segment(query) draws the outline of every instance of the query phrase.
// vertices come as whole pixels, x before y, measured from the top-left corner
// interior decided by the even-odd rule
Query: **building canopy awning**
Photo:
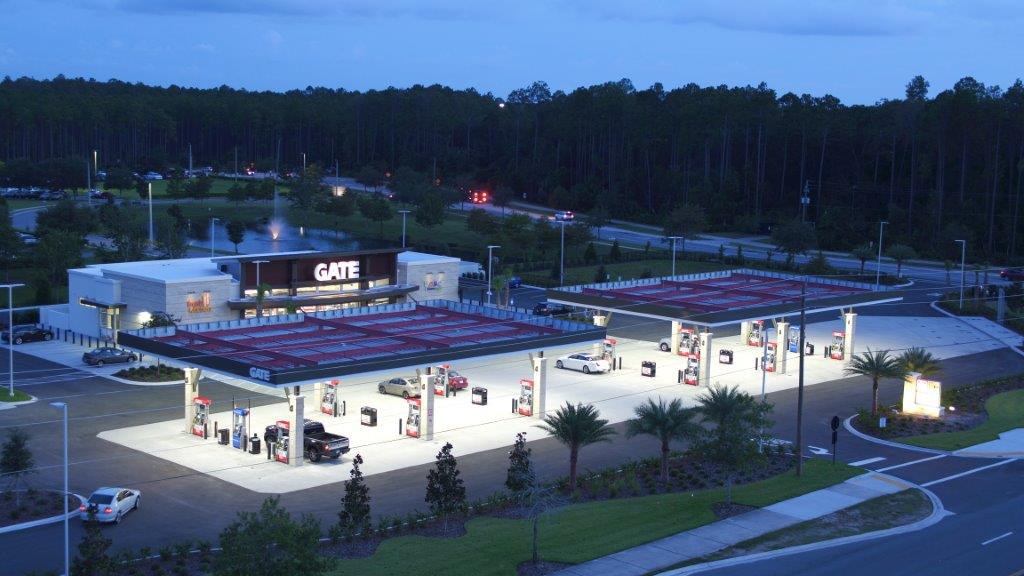
[[[119,342],[128,348],[234,376],[269,387],[278,388],[381,370],[408,369],[456,360],[566,345],[599,342],[605,337],[605,329],[593,325],[525,314],[487,306],[434,300],[422,303],[408,303],[344,309],[310,314],[293,314],[169,327],[151,328],[119,332]]]
[[[79,301],[79,305],[107,310],[122,310],[127,308],[127,304],[123,302],[106,303],[86,298],[81,298]]]
[[[873,285],[825,278],[796,276],[757,270],[740,269],[734,270],[651,279],[583,285],[547,290],[547,298],[549,302],[660,320],[677,321],[709,328],[749,321],[798,315],[801,309],[801,291],[805,289],[805,313],[813,313],[901,301],[902,297],[886,287],[876,291]]]
[[[313,293],[302,293],[292,296],[266,296],[262,304],[263,308],[279,308],[333,305],[404,296],[418,290],[418,286],[408,285],[389,285],[363,290],[359,290],[321,294]],[[252,297],[245,298],[228,299],[228,307],[233,310],[245,310],[257,308],[256,298]]]

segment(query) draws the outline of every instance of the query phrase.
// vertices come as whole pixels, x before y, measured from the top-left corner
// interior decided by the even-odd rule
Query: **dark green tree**
[[[327,193],[326,187],[322,184],[323,174],[319,166],[314,164],[309,166],[303,171],[298,179],[292,183],[289,192],[289,198],[292,204],[300,210],[309,210],[319,202]]]
[[[569,448],[570,453],[569,466],[569,480],[568,487],[570,491],[576,490],[579,453],[582,448],[595,443],[610,441],[610,437],[616,433],[608,424],[608,420],[600,418],[600,412],[591,405],[574,404],[568,402],[563,406],[558,408],[554,414],[549,414],[544,417],[544,423],[538,426],[550,434],[561,443]]]
[[[247,187],[243,187],[238,182],[234,183],[228,188],[226,197],[228,201],[238,203],[245,202],[249,197]]]
[[[815,246],[815,233],[812,225],[796,220],[792,220],[774,227],[772,234],[772,241],[778,251],[785,253],[787,257],[786,263],[788,267],[792,265],[796,255],[805,253]]]
[[[42,235],[35,247],[35,255],[37,263],[47,274],[50,280],[56,285],[64,285],[67,280],[67,269],[78,267],[82,265],[82,238],[73,232],[48,231]]]
[[[590,210],[586,215],[584,221],[586,225],[595,230],[597,239],[600,239],[600,235],[601,229],[607,225],[610,220],[610,216],[607,210],[604,206],[599,204]]]
[[[353,460],[353,464],[350,474],[350,479],[344,483],[344,495],[342,499],[342,508],[339,514],[339,526],[346,538],[350,539],[357,534],[369,535],[371,524],[371,514],[369,489],[365,482],[360,466],[364,461],[358,453]]]
[[[312,516],[306,515],[296,522],[279,503],[279,496],[266,498],[258,512],[239,512],[236,520],[224,529],[220,535],[221,553],[215,556],[214,573],[218,576],[280,576],[284,574],[299,576],[315,576],[324,573],[328,567],[326,559],[321,556],[319,550],[320,525]]]
[[[863,276],[865,268],[866,261],[874,257],[875,253],[872,247],[867,244],[860,244],[851,251],[850,256],[858,260],[860,264],[859,273]]]
[[[938,374],[941,370],[939,363],[932,353],[921,347],[913,347],[900,354],[898,360],[905,372],[916,372],[927,378]]]
[[[583,259],[586,264],[590,264],[594,263],[597,259],[597,255],[595,246],[593,242],[589,242],[584,253]]]
[[[872,415],[877,415],[879,390],[879,381],[884,378],[893,379],[900,379],[904,377],[906,369],[899,358],[892,356],[889,350],[873,351],[869,348],[866,352],[854,355],[851,359],[850,364],[844,368],[844,374],[848,376],[864,376],[870,378],[872,382]]]
[[[666,215],[663,225],[663,232],[666,237],[677,236],[682,238],[676,250],[685,251],[685,240],[695,238],[707,228],[707,217],[703,206],[691,204],[681,204]]]
[[[17,490],[26,476],[34,472],[34,458],[28,446],[29,434],[19,428],[9,428],[7,437],[0,452],[0,475],[6,480],[7,490]],[[7,395],[8,391],[4,390],[1,394]]]
[[[72,576],[107,576],[115,566],[114,562],[108,553],[113,541],[102,534],[98,521],[85,522],[83,536],[78,545],[78,552],[71,565]]]
[[[429,229],[438,226],[444,222],[446,214],[446,206],[440,194],[434,191],[429,191],[422,195],[417,203],[414,216],[417,223],[424,227]]]
[[[213,179],[207,176],[201,176],[187,181],[184,186],[184,193],[186,197],[201,201],[209,197],[212,189]]]
[[[50,231],[70,233],[83,240],[86,235],[96,230],[96,215],[93,210],[86,207],[82,207],[69,200],[63,200],[53,205],[49,206],[36,215],[36,233],[41,236]]]
[[[471,209],[467,216],[467,229],[482,236],[490,236],[495,234],[498,227],[498,223],[495,218],[482,209],[478,208]]]
[[[226,231],[228,239],[234,246],[236,255],[238,252],[238,245],[241,244],[244,240],[247,228],[246,223],[240,220],[230,220],[226,226]]]
[[[394,216],[394,212],[390,203],[384,198],[378,194],[362,195],[358,201],[358,207],[361,214],[368,219],[376,222],[380,225],[379,232],[380,237],[383,238],[383,226],[385,221],[389,220]]]
[[[696,447],[698,452],[725,469],[726,502],[732,504],[732,483],[736,474],[761,462],[763,457],[759,449],[765,437],[765,430],[770,428],[771,423],[768,417],[771,411],[771,405],[762,403],[735,387],[714,385],[699,396],[696,410],[711,427],[705,430]]]
[[[130,169],[118,167],[109,170],[104,184],[105,190],[115,190],[120,194],[124,191],[134,189],[136,184],[136,179]]]
[[[903,244],[893,244],[885,253],[896,262],[897,266],[896,274],[897,278],[901,277],[901,273],[902,265],[908,260],[917,258],[917,253],[911,246]]]
[[[441,518],[443,523],[443,532],[447,533],[448,521],[450,516],[464,511],[466,507],[466,491],[456,459],[452,454],[452,443],[446,443],[436,457],[435,467],[428,471],[425,501],[429,504],[431,513]]]
[[[513,498],[522,503],[536,485],[536,478],[531,459],[532,449],[526,446],[526,434],[522,432],[516,435],[516,439],[509,453],[509,464],[505,484],[512,494]]]
[[[324,204],[323,211],[334,218],[335,232],[341,232],[341,220],[350,217],[355,213],[356,207],[356,201],[353,194],[349,193],[341,196],[332,196]]]
[[[649,397],[647,402],[634,408],[634,418],[627,421],[626,437],[630,438],[639,435],[649,435],[660,441],[660,476],[661,482],[667,484],[669,476],[670,443],[674,441],[696,442],[704,431],[695,420],[696,410],[684,408],[681,400],[677,398],[668,403],[659,398],[657,403]]]

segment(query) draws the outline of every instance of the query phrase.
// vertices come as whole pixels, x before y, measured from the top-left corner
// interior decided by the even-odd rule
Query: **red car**
[[[440,365],[435,367],[435,374],[440,377],[435,381],[435,395],[445,395],[445,390],[444,383],[447,379],[448,387],[453,390],[463,390],[469,388],[469,383],[467,378],[451,368],[451,365]]]
[[[1024,281],[1024,268],[1012,268],[1008,269],[1005,269],[1000,272],[1000,277],[1006,280],[1017,282]]]

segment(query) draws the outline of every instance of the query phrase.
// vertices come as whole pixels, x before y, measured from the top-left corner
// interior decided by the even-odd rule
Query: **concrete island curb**
[[[704,563],[659,573],[659,576],[680,576],[698,573],[715,569],[740,565],[812,551],[820,550],[922,530],[940,522],[943,518],[954,513],[946,510],[940,499],[930,490],[884,474],[879,474],[907,484],[913,489],[919,490],[927,496],[932,503],[933,509],[930,515],[913,523],[882,530],[769,551]]]
[[[36,527],[56,523],[65,520],[65,514],[58,514],[58,515],[50,517],[12,525],[3,527],[0,527],[0,534],[4,534],[29,529]],[[77,505],[72,511],[69,511],[66,517],[70,519],[79,514]],[[86,500],[83,496],[73,493],[70,494],[80,501],[79,505],[83,504]]]
[[[29,400],[13,402],[6,402],[0,403],[0,411],[8,409],[13,409],[19,406],[24,405],[31,404],[37,402],[38,398],[31,395]]]
[[[856,416],[852,415],[843,420],[844,428],[853,435],[865,441],[896,448],[928,454],[937,455],[954,455],[952,452],[929,448],[920,447],[893,441],[881,439],[861,432],[855,429],[852,425],[852,419]]]

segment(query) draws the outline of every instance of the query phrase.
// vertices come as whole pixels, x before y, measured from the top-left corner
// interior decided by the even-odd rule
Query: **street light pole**
[[[560,287],[564,285],[564,239],[565,226],[567,222],[564,220],[559,221],[561,225],[560,246]]]
[[[406,216],[411,211],[407,210],[401,210],[397,211],[402,215],[402,247],[405,248],[406,246]]]
[[[800,327],[799,330],[799,345],[798,349],[799,359],[798,393],[797,406],[796,453],[796,472],[797,476],[801,476],[803,471],[803,439],[802,428],[804,391],[805,337],[806,315],[806,280],[804,280],[801,290]]]
[[[963,306],[964,289],[965,275],[965,264],[966,244],[966,240],[959,239],[954,241],[961,244],[961,272],[960,279],[959,302],[959,308],[962,312]]]
[[[883,234],[884,226],[889,222],[885,221],[880,221],[879,241],[878,252],[878,258],[876,266],[876,277],[875,290],[878,291],[880,283],[880,272],[882,252]]]
[[[670,236],[669,239],[671,240],[672,260],[671,275],[674,277],[676,274],[676,241],[683,237],[677,236]]]
[[[210,239],[211,259],[215,257],[215,222],[219,221],[219,218],[212,216],[210,224]]]
[[[260,265],[263,263],[268,263],[268,260],[257,260],[252,262],[256,267],[256,292],[257,296],[256,301],[256,317],[258,318],[262,317],[262,303],[259,297],[260,285],[261,284],[260,277]]]
[[[58,409],[62,410],[63,424],[63,505],[64,521],[64,576],[70,576],[69,565],[69,512],[68,508],[69,486],[69,476],[68,472],[69,468],[68,451],[68,408],[66,402],[51,402],[50,405]]]
[[[13,353],[14,342],[13,317],[13,289],[19,287],[24,287],[23,283],[11,284],[0,285],[0,288],[7,288],[9,297],[8,318],[8,351],[9,393],[13,401],[14,391],[14,376]]]
[[[487,304],[491,304],[492,292],[492,285],[491,287],[493,257],[492,253],[493,249],[500,248],[500,246],[496,245],[487,245],[488,253],[488,260],[487,283]]]
[[[149,241],[151,249],[155,247],[154,225],[153,216],[152,182],[147,183],[148,205],[148,216],[149,220],[148,223]]]

